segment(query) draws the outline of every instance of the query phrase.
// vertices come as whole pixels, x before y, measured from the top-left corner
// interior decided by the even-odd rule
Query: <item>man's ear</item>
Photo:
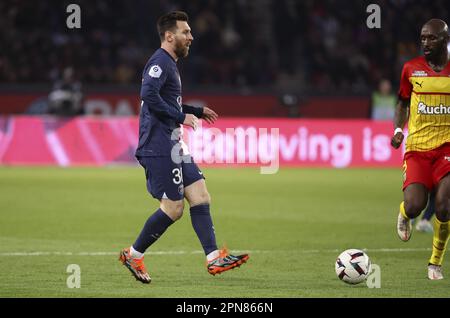
[[[172,32],[168,31],[165,32],[165,37],[166,41],[170,43],[171,42],[172,42],[174,38],[174,34]]]

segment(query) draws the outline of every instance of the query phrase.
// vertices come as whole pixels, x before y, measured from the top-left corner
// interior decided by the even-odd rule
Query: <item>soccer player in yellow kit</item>
[[[429,192],[435,189],[436,193],[436,216],[434,226],[432,253],[428,266],[428,278],[432,280],[444,279],[441,266],[449,238],[450,180],[450,66],[447,48],[449,38],[447,25],[444,21],[437,19],[432,19],[422,27],[420,38],[424,55],[413,59],[404,64],[401,77],[398,101],[394,118],[395,131],[390,144],[397,149],[404,139],[403,130],[407,120],[409,133],[406,142],[406,150],[403,167],[403,184],[404,200],[400,205],[400,211],[397,224],[397,231],[401,240],[406,241],[410,239],[412,227],[411,220],[417,217],[427,206]]]

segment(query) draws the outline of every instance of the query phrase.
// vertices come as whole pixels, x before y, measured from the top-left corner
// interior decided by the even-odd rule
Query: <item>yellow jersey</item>
[[[404,64],[400,82],[399,97],[404,100],[410,99],[408,127],[408,134],[406,142],[406,152],[411,151],[427,151],[437,148],[443,144],[450,141],[450,63],[440,72],[435,72],[428,64],[424,57],[419,57],[409,61]]]

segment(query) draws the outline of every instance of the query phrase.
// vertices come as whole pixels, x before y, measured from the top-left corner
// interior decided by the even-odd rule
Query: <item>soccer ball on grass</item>
[[[360,283],[365,280],[371,271],[371,263],[369,258],[367,254],[361,250],[355,249],[348,249],[341,253],[338,257],[335,264],[335,268],[336,274],[339,279],[349,284],[356,284]]]

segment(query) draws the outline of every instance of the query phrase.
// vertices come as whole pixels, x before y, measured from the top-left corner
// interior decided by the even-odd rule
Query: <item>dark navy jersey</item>
[[[172,147],[179,141],[171,135],[175,129],[179,128],[185,119],[185,115],[182,111],[181,81],[175,60],[164,49],[160,48],[151,56],[144,69],[142,77],[141,95],[141,107],[139,121],[139,143],[136,152],[136,156],[170,156]]]
[[[179,141],[172,137],[172,133],[175,129],[179,128],[185,117],[182,111],[181,92],[181,81],[175,60],[164,49],[160,48],[151,56],[144,69],[142,77],[141,95],[141,107],[139,121],[139,143],[136,152],[136,156],[166,156],[170,155],[172,147]]]

